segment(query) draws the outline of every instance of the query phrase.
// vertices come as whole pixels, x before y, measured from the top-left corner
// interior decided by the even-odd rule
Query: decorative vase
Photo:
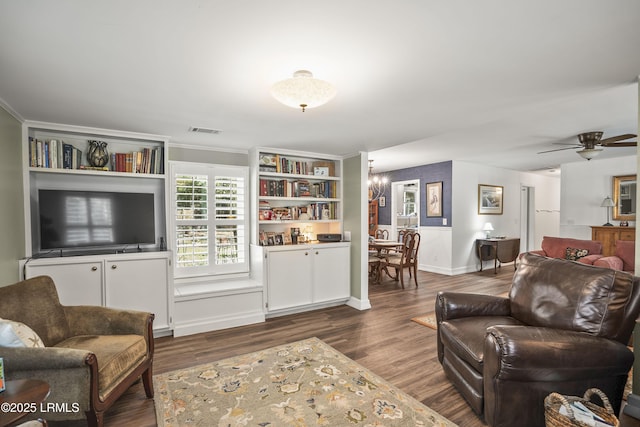
[[[87,159],[90,166],[97,167],[104,167],[108,163],[109,155],[106,147],[107,143],[103,141],[89,140],[89,148],[87,152]]]

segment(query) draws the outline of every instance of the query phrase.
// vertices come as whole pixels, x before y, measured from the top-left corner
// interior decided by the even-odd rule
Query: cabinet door
[[[78,263],[46,264],[42,265],[26,264],[25,269],[25,278],[29,278],[41,275],[47,275],[51,277],[55,284],[60,300],[63,305],[94,305],[99,306],[103,305],[102,290],[102,262],[80,262]]]
[[[313,250],[314,263],[313,292],[313,302],[320,302],[346,298],[350,297],[350,249],[347,247],[337,247],[335,248],[322,248]]]
[[[168,289],[168,259],[164,258],[157,259],[113,260],[107,261],[105,266],[106,270],[105,274],[106,280],[106,306],[114,308],[127,309],[151,312],[155,314],[154,325],[155,330],[169,328]]]
[[[269,252],[267,256],[267,273],[268,311],[271,311],[299,306],[312,303],[311,263],[312,257],[312,252],[309,248],[304,250],[278,251]]]

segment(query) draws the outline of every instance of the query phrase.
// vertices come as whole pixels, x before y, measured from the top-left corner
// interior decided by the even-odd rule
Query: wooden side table
[[[505,263],[514,262],[514,270],[516,266],[515,262],[519,254],[520,244],[520,238],[505,238],[501,239],[491,238],[486,239],[476,239],[476,250],[480,263],[480,271],[483,271],[483,261],[494,259],[494,274],[497,274],[498,263]]]
[[[5,382],[6,390],[0,393],[0,426],[5,426],[18,420],[25,416],[38,410],[40,403],[44,401],[49,394],[50,390],[49,384],[45,381],[32,379],[22,379],[20,380],[10,380]]]

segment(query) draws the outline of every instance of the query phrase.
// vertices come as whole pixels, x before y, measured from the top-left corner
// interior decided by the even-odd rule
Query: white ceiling
[[[169,135],[174,143],[237,150],[266,146],[339,154],[370,151],[377,172],[454,159],[528,171],[582,159],[571,150],[537,155],[538,151],[555,148],[554,142],[576,141],[575,134],[602,129],[605,138],[622,133],[638,133],[638,76],[640,72],[640,1],[634,0],[445,0],[328,0],[312,2],[301,0],[108,0],[0,0],[0,102],[24,119]],[[338,94],[329,104],[304,112],[280,105],[268,94],[271,84],[303,68],[336,85]],[[599,158],[635,154],[635,148],[607,148]],[[188,133],[190,125],[223,130],[219,135]]]

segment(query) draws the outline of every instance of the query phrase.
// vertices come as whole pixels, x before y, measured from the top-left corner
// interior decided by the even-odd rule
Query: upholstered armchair
[[[592,264],[598,259],[602,257],[602,244],[598,241],[558,237],[544,236],[541,245],[541,249],[530,251],[531,253],[548,257],[553,258],[574,260],[586,264]]]
[[[508,297],[464,293],[442,292],[437,295],[436,305],[438,358],[446,375],[477,414],[482,416],[490,427],[544,427],[544,398],[552,392],[581,397],[588,388],[597,387],[607,395],[617,414],[620,408],[624,389],[634,357],[627,345],[640,310],[640,279],[626,272],[594,267],[576,262],[543,257],[527,253],[522,257],[514,277]]]
[[[594,264],[596,266],[620,270],[629,272],[633,274],[635,269],[635,241],[629,241],[617,240],[615,243],[615,254],[612,256],[603,257],[595,261]]]
[[[0,356],[4,358],[5,375],[7,380],[33,378],[48,381],[51,390],[46,402],[61,404],[71,409],[67,411],[30,414],[32,419],[40,417],[52,421],[81,419],[86,417],[89,426],[102,426],[105,411],[141,376],[146,394],[149,398],[153,397],[152,368],[154,345],[152,330],[154,314],[92,306],[63,306],[59,301],[55,285],[50,277],[40,276],[0,288],[0,318],[10,320],[20,328],[30,330],[35,337],[26,346],[0,347]]]

